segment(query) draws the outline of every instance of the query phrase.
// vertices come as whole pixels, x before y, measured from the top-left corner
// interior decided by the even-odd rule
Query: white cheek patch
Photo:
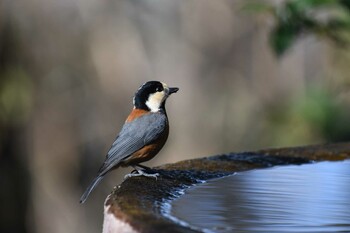
[[[160,92],[157,92],[153,94],[151,94],[146,102],[147,107],[152,111],[150,112],[158,112],[160,108],[161,105],[165,99],[166,95],[164,91]]]

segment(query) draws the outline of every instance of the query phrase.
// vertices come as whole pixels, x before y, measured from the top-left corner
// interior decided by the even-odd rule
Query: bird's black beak
[[[170,87],[169,90],[169,95],[170,95],[177,92],[179,89],[180,88],[174,87]]]

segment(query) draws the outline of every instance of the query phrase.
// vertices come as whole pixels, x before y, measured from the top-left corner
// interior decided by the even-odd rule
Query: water
[[[232,176],[211,181],[197,186],[188,190],[185,195],[173,201],[169,214],[180,222],[201,230],[205,232],[305,232],[350,232],[350,161],[343,162],[326,162],[297,166],[283,166],[242,172]]]

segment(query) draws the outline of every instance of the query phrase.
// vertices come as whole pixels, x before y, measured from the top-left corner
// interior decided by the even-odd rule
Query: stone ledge
[[[164,204],[181,195],[182,191],[187,188],[202,181],[225,176],[238,172],[258,168],[262,168],[280,165],[297,165],[322,161],[341,161],[346,159],[350,159],[350,143],[337,143],[339,144],[316,145],[290,148],[268,149],[252,152],[233,153],[182,161],[157,167],[153,170],[161,174],[157,180],[145,177],[135,177],[127,179],[119,186],[115,188],[107,198],[104,206],[105,210],[103,233],[120,232],[131,232],[150,233],[167,232],[172,233],[198,232],[198,230],[193,229],[177,224],[173,222],[162,214]]]

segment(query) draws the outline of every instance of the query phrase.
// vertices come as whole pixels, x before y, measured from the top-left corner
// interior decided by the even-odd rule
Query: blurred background
[[[131,109],[133,94],[141,84],[149,80],[160,80],[181,89],[166,102],[171,130],[168,142],[160,154],[146,165],[151,166],[228,152],[350,140],[350,53],[348,47],[350,22],[349,18],[350,0],[295,0],[283,1],[209,0],[105,0],[99,1],[59,0],[2,0],[0,5],[0,232],[56,233],[63,232],[100,232],[102,227],[104,199],[132,168],[121,169],[109,174],[84,205],[79,204],[80,196],[94,176]]]

